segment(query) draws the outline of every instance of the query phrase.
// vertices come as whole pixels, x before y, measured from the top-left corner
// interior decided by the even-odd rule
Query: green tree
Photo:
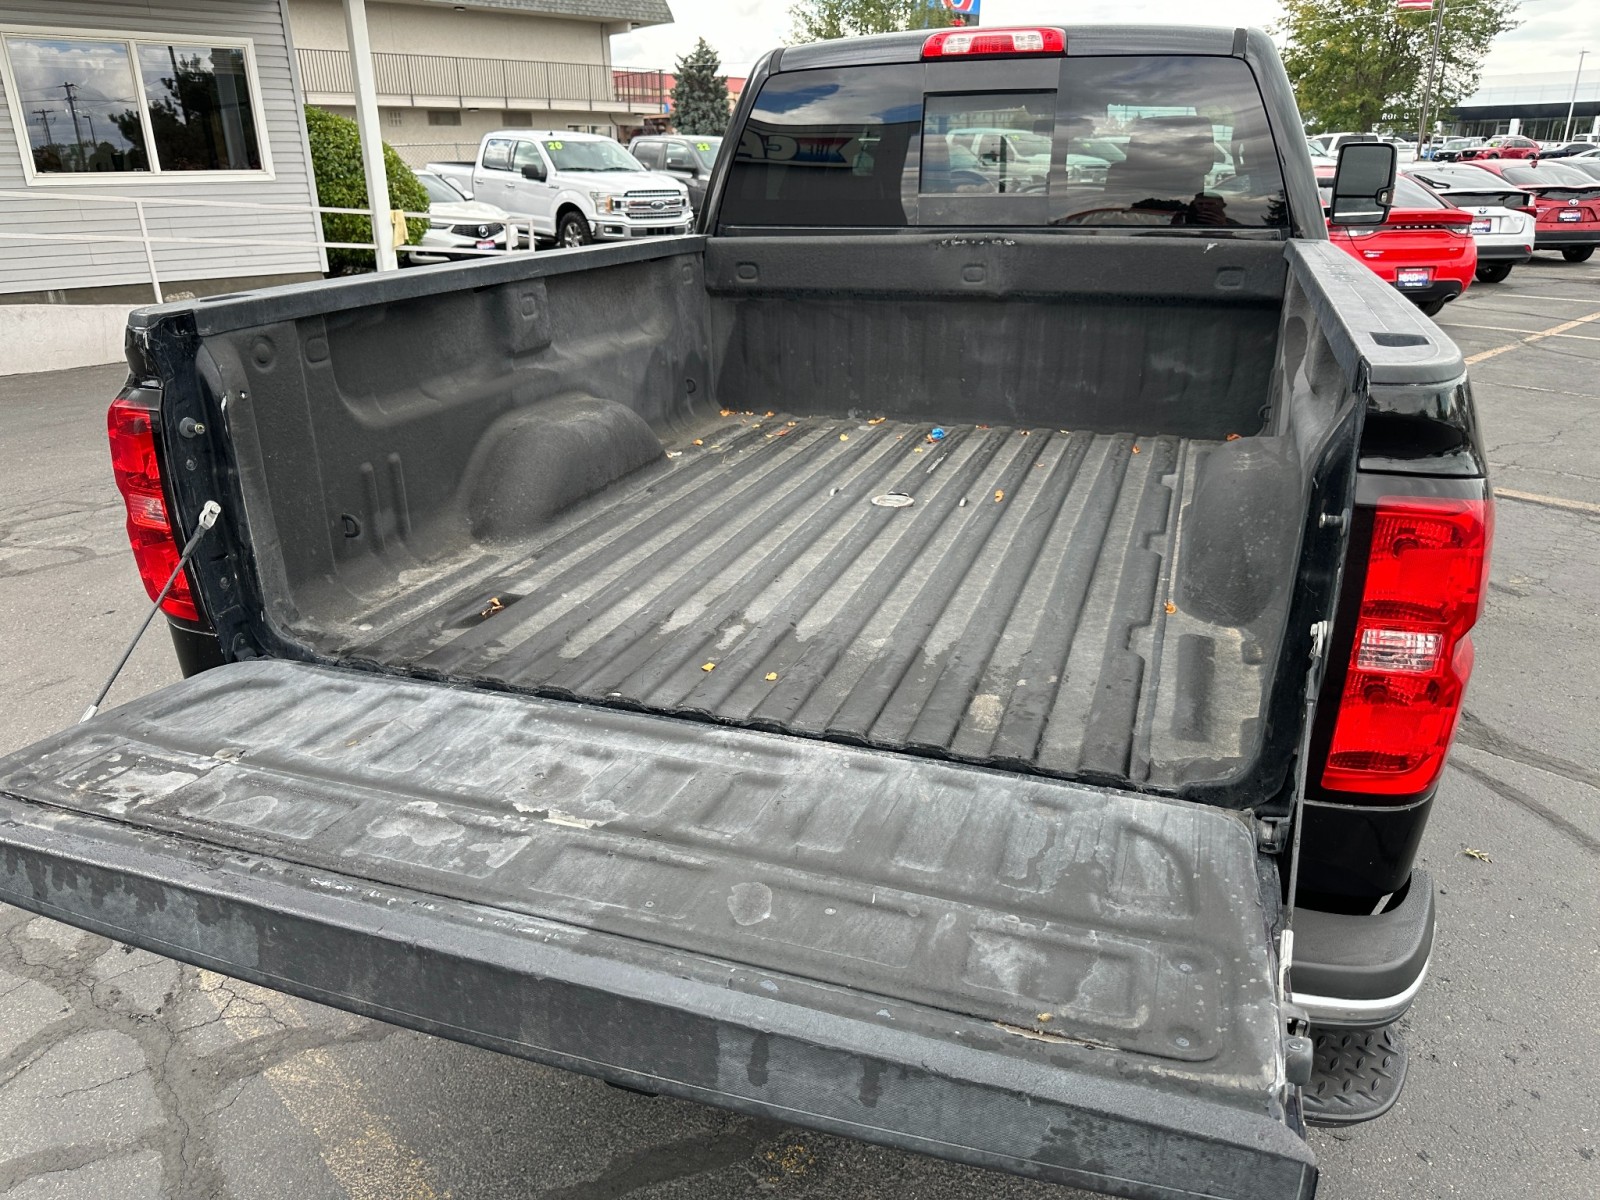
[[[369,204],[358,129],[354,121],[308,105],[305,111],[319,206],[341,208],[360,208]],[[383,152],[391,205],[405,212],[427,212],[430,203],[427,192],[395,150],[385,143]],[[336,242],[370,242],[373,236],[370,218],[351,214],[323,214],[324,240]],[[375,255],[369,251],[330,248],[327,253],[331,273],[343,274],[375,269]],[[418,242],[427,230],[427,219],[409,218],[406,223],[408,242]]]
[[[726,76],[719,74],[720,58],[704,38],[700,38],[690,52],[676,61],[676,82],[672,91],[673,122],[677,132],[690,135],[723,135],[730,118],[729,94]]]
[[[954,23],[953,15],[941,4],[930,4],[928,0],[801,0],[789,9],[793,25],[791,41],[800,43],[916,29],[948,27]]]
[[[1398,11],[1394,0],[1284,0],[1285,16],[1275,30],[1284,40],[1283,61],[1295,88],[1302,117],[1311,131],[1338,130],[1364,132],[1375,129],[1414,134],[1428,80],[1434,13]],[[1496,35],[1515,27],[1516,0],[1446,0],[1437,69],[1427,107],[1430,115],[1445,112],[1476,86],[1485,54]]]

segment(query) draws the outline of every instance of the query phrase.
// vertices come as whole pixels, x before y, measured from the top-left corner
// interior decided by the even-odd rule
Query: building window
[[[508,128],[524,128],[531,127],[533,123],[533,115],[532,110],[503,110],[502,115],[502,124]]]
[[[444,126],[457,127],[461,125],[461,114],[459,110],[428,110],[428,125],[433,126]]]
[[[6,90],[16,108],[12,116],[34,176],[124,172],[260,172],[267,170],[250,49],[247,45],[221,46],[139,38],[86,38],[12,34],[3,36]]]
[[[383,125],[392,128],[404,127],[405,121],[404,117],[405,109],[381,109]]]

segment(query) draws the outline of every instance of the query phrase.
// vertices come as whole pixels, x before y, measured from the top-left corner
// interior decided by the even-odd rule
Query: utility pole
[[[41,108],[33,111],[33,115],[39,116],[45,135],[45,147],[48,147],[53,141],[50,126],[51,111],[47,108]]]
[[[1580,50],[1577,70],[1569,103],[1566,125],[1562,140],[1564,143],[1570,140],[1576,96],[1578,91],[1583,65],[1588,50]]]
[[[79,170],[84,170],[86,165],[82,142],[82,135],[75,104],[75,91],[80,85],[70,82],[64,82],[60,86],[65,92],[74,131],[75,148],[78,160]]]
[[[1421,98],[1416,158],[1422,159],[1428,131],[1428,109],[1433,95],[1442,30],[1446,0],[1435,0],[1435,16],[1432,45],[1426,86]]]

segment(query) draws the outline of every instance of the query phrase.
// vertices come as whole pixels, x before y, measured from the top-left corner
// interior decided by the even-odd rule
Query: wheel
[[[559,220],[556,242],[560,248],[571,248],[589,245],[593,239],[592,232],[588,223],[580,212],[568,212]]]
[[[1443,298],[1439,298],[1426,301],[1418,302],[1419,309],[1425,314],[1430,316],[1436,316],[1441,312],[1446,302]]]
[[[1488,263],[1477,267],[1475,276],[1478,281],[1486,283],[1496,283],[1504,281],[1511,272],[1513,264],[1507,263]]]
[[[1583,262],[1588,260],[1594,252],[1594,246],[1582,246],[1580,247],[1569,247],[1562,250],[1563,257],[1570,262]]]

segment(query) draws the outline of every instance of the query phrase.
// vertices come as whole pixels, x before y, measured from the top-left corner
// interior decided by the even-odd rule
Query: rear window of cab
[[[721,229],[871,228],[950,225],[1133,227],[1206,230],[1286,228],[1289,222],[1283,179],[1262,98],[1247,64],[1235,58],[1167,55],[1061,58],[1051,87],[955,90],[947,70],[933,87],[923,64],[877,65],[783,73],[766,80],[735,149],[721,209]]]

